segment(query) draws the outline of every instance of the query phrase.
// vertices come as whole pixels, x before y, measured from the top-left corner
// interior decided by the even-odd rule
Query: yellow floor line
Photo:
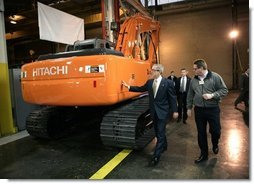
[[[123,149],[120,153],[119,153],[112,159],[107,163],[92,176],[88,179],[103,179],[120,163],[121,163],[122,160],[124,160],[124,158],[128,156],[132,151],[132,150]]]

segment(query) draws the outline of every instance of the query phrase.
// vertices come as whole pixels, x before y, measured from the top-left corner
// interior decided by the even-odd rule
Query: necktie
[[[157,82],[156,78],[153,83],[153,86],[152,86],[154,97],[156,96]]]
[[[185,77],[182,77],[180,89],[180,92],[184,92],[185,90]]]

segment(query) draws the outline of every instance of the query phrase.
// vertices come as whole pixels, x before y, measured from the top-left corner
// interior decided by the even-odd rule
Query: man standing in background
[[[174,71],[171,71],[170,76],[168,76],[168,79],[172,81],[173,81],[174,85],[175,86],[177,78],[174,73]]]
[[[181,77],[180,77],[176,80],[176,84],[175,87],[177,96],[178,106],[178,118],[177,122],[180,122],[183,118],[183,122],[184,124],[188,123],[186,121],[188,116],[187,115],[187,109],[186,105],[187,94],[188,92],[191,79],[191,78],[187,76],[188,72],[185,68],[182,68],[181,71]]]
[[[249,68],[241,75],[240,84],[240,93],[238,97],[237,98],[234,103],[235,107],[236,109],[237,107],[237,105],[243,101],[245,105],[245,109],[248,109],[249,105]]]

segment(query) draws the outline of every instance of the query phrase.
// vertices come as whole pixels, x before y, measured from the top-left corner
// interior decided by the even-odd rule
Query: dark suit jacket
[[[240,82],[240,90],[243,92],[248,92],[249,90],[249,76],[244,73],[244,74],[241,75]]]
[[[146,82],[143,86],[130,86],[130,87],[129,91],[136,92],[143,92],[148,91],[149,97],[149,104],[152,118],[154,118],[155,111],[159,119],[164,119],[168,118],[168,117],[170,110],[173,112],[177,112],[177,103],[175,91],[173,82],[165,78],[162,78],[160,85],[157,92],[156,98],[154,98],[154,96],[152,87],[154,79],[151,79]]]
[[[168,76],[168,79],[173,81],[175,84],[177,80],[177,77],[175,76],[174,75],[172,80],[171,76]]]
[[[177,96],[180,94],[180,90],[179,92],[180,88],[181,78],[182,77],[177,78],[175,86],[175,88]],[[189,89],[191,78],[189,76],[185,76],[187,77],[186,88],[186,92],[187,94]]]

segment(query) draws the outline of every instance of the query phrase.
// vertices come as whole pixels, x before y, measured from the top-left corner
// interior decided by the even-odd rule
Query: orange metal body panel
[[[107,105],[111,105],[133,97],[139,95],[136,93],[130,93],[127,89],[122,87],[121,82],[123,79],[132,85],[142,85],[148,78],[150,68],[150,64],[145,62],[138,62],[133,59],[129,59],[124,57],[108,55],[97,55],[95,56],[89,56],[73,57],[61,59],[56,59],[52,61],[48,60],[31,63],[23,66],[22,71],[27,71],[27,77],[22,80],[22,85],[23,97],[26,102],[36,104],[45,105],[68,106],[86,106]],[[87,73],[85,68],[91,66],[91,62],[93,66],[104,66],[104,71],[96,73]],[[58,75],[57,72],[57,68],[58,66]]]

